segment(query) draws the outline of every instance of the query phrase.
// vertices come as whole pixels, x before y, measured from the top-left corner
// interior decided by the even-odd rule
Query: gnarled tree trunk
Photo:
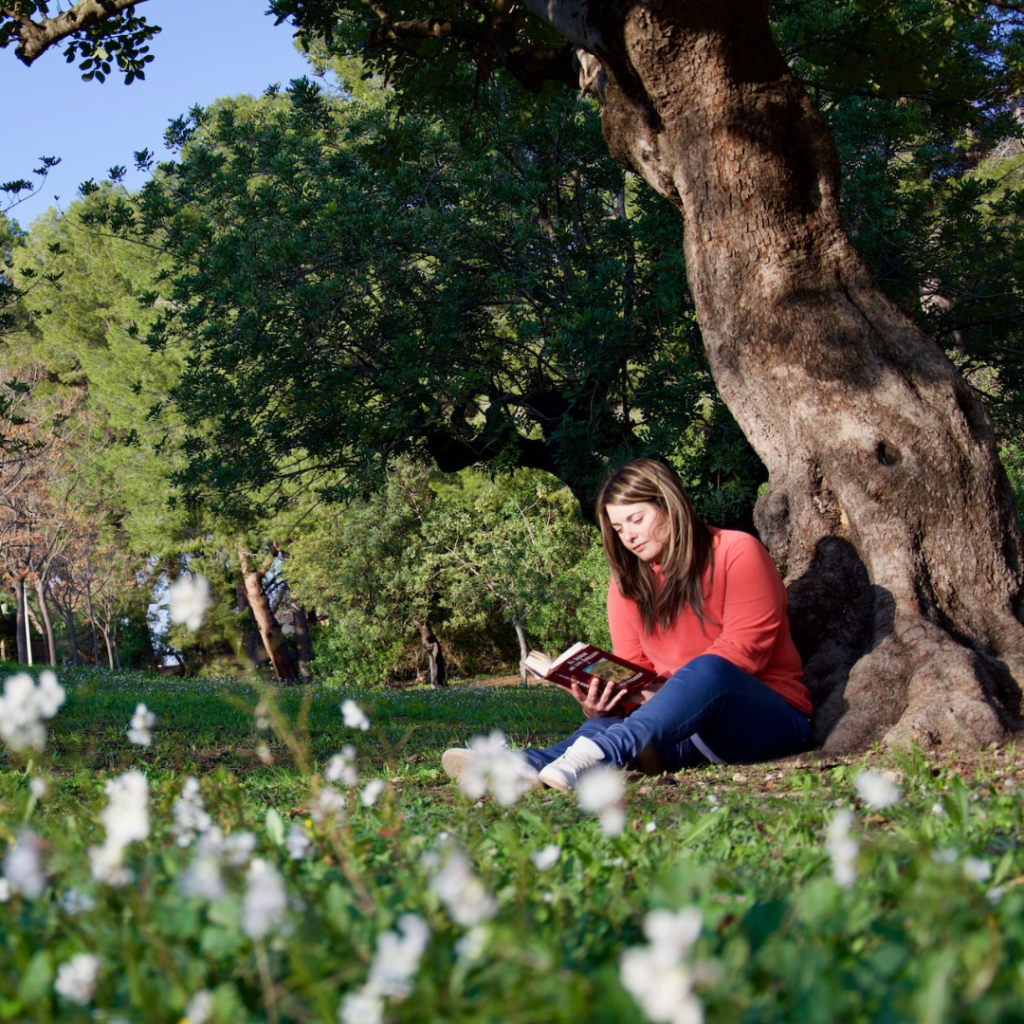
[[[772,43],[765,3],[746,0],[654,0],[648,3],[525,2],[580,48],[585,78],[602,99],[605,136],[613,155],[677,205],[683,215],[687,273],[715,381],[725,401],[770,472],[770,483],[754,514],[760,534],[786,573],[794,624],[817,705],[816,737],[835,753],[860,748],[873,740],[984,744],[1021,727],[1024,655],[1022,542],[1009,487],[997,456],[992,425],[977,396],[936,345],[883,296],[856,253],[840,219],[838,157],[822,119]]]

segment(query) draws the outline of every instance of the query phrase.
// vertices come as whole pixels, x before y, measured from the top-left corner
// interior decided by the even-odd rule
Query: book
[[[631,693],[657,690],[666,681],[664,677],[649,669],[638,666],[596,646],[582,642],[574,645],[554,658],[537,651],[531,651],[525,660],[526,668],[538,678],[569,689],[574,681],[586,686],[593,675],[614,683]]]

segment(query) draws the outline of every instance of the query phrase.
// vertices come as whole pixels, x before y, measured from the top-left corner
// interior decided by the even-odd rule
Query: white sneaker
[[[539,774],[540,780],[549,787],[562,791],[575,789],[581,775],[604,759],[605,755],[593,740],[587,737],[580,737],[559,757],[543,768]]]
[[[442,753],[441,764],[447,776],[457,781],[472,761],[473,753],[467,748],[449,748]]]

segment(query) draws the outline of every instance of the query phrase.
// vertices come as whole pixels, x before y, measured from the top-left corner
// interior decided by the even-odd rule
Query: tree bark
[[[30,646],[25,642],[31,640],[27,625],[27,618],[25,614],[25,586],[24,581],[18,581],[16,588],[16,623],[17,657],[20,664],[31,664],[31,657]]]
[[[303,678],[308,678],[310,674],[309,665],[313,658],[307,610],[304,605],[293,604],[293,619],[298,652],[299,672]]]
[[[40,606],[40,610],[44,633],[45,644],[47,649],[48,661],[51,667],[57,667],[56,645],[52,623],[45,597],[45,586],[42,578],[36,578],[35,587]]]
[[[547,4],[526,0],[527,6],[588,52],[581,57],[588,84],[602,99],[604,131],[611,153],[681,209],[688,278],[713,375],[723,398],[769,471],[770,482],[754,513],[758,530],[788,579],[791,615],[816,705],[815,737],[832,753],[852,751],[880,739],[888,743],[916,740],[927,746],[997,742],[1022,726],[1021,685],[1024,681],[1024,549],[1009,486],[997,455],[992,424],[980,402],[940,349],[883,296],[849,241],[839,211],[839,162],[826,126],[772,42],[765,2],[717,0]]]
[[[98,640],[96,624],[91,593],[91,585],[88,579],[86,581],[86,589],[87,607],[92,634],[92,641],[95,667],[99,665],[99,655]]]
[[[519,642],[520,650],[520,685],[524,687],[528,685],[528,673],[526,665],[526,659],[529,654],[529,650],[525,630],[523,626],[518,619],[514,619],[513,624]]]
[[[448,685],[448,676],[446,660],[440,643],[435,635],[429,620],[413,620],[420,634],[421,642],[428,659],[428,681],[430,686],[434,688],[444,687]]]
[[[264,569],[254,571],[249,568],[249,554],[239,545],[237,552],[239,557],[247,601],[255,619],[262,640],[276,677],[281,682],[295,680],[298,675],[279,624],[264,590],[262,583],[265,573]]]
[[[104,640],[107,653],[108,663],[109,670],[113,672],[115,668],[114,655],[108,627],[105,624],[102,628],[102,633]]]
[[[74,624],[74,616],[70,606],[65,609],[65,616],[69,639],[73,666],[77,667],[79,664],[79,660],[77,648],[77,642]]]

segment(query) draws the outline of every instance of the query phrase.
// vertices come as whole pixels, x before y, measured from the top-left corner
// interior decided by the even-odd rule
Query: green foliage
[[[1015,497],[1022,528],[1024,528],[1024,446],[1018,441],[1009,441],[1003,443],[1000,449],[1000,457],[1009,479]]]
[[[274,482],[298,475],[333,474],[338,497],[357,492],[402,452],[431,457],[446,472],[488,460],[499,471],[527,465],[556,473],[586,504],[604,473],[605,461],[643,452],[688,421],[708,386],[686,293],[680,287],[679,225],[667,203],[630,185],[604,152],[595,111],[586,104],[551,98],[534,107],[497,78],[481,90],[471,124],[460,114],[399,113],[380,103],[333,102],[304,81],[245,109],[232,104],[193,113],[174,133],[184,147],[181,161],[163,165],[134,201],[111,195],[91,218],[162,246],[172,260],[173,302],[162,310],[147,339],[156,350],[181,343],[189,360],[173,397],[193,432],[184,446],[189,465],[174,478],[193,503],[213,492],[215,508],[235,515],[275,503]],[[662,424],[653,413],[672,406],[672,424]]]
[[[550,687],[365,694],[319,688],[262,695],[279,728],[262,732],[253,727],[256,694],[237,683],[189,682],[82,671],[65,675],[69,702],[51,724],[50,753],[29,763],[10,754],[0,781],[0,838],[10,846],[29,827],[41,838],[47,886],[36,899],[13,892],[0,907],[0,1006],[11,1019],[82,1021],[111,1016],[179,1021],[197,991],[212,993],[210,1022],[337,1021],[341,1001],[366,985],[380,938],[407,912],[420,915],[430,932],[403,999],[388,1000],[386,1018],[399,1022],[507,1020],[608,1023],[646,1019],[621,981],[620,957],[644,943],[643,924],[650,910],[696,908],[704,924],[685,958],[706,1019],[724,1021],[1019,1021],[1024,989],[1022,758],[1015,748],[991,751],[974,766],[930,760],[916,751],[873,764],[892,771],[904,792],[900,802],[879,812],[863,804],[854,785],[862,765],[790,761],[765,766],[715,767],[627,785],[625,832],[608,838],[568,795],[535,790],[510,807],[464,799],[437,769],[442,747],[503,724],[515,745],[549,742],[579,714],[570,698]],[[149,783],[149,835],[125,850],[130,878],[119,888],[92,879],[88,849],[104,842],[105,782],[129,767],[144,767]],[[182,881],[198,860],[195,840],[175,841],[175,808],[186,774],[202,775],[198,788],[213,822],[228,837],[253,836],[253,853],[218,869],[224,889],[212,897],[186,893]],[[475,929],[458,923],[432,883],[444,843],[461,850],[496,912]],[[249,855],[260,858],[281,876],[291,904],[285,925],[254,941],[243,928]],[[385,790],[370,806],[340,786],[341,813],[321,814],[326,758],[349,742],[357,749],[361,785],[379,779]],[[851,809],[857,878],[846,888],[833,880],[826,837],[836,812]],[[53,991],[59,969],[78,952],[101,958],[95,993],[80,1006]],[[158,712],[152,747],[131,748],[123,731],[139,699]],[[344,728],[337,704],[341,697],[358,699],[373,720],[368,733]],[[309,752],[309,773],[292,768],[292,749]],[[542,870],[531,858],[550,845],[558,858]],[[299,860],[290,851],[294,832],[310,843]]]
[[[608,572],[600,567],[594,576],[580,570],[596,543],[595,531],[581,521],[572,496],[549,475],[528,471],[492,481],[471,470],[450,478],[399,461],[382,489],[311,517],[289,545],[286,571],[293,595],[328,620],[315,634],[316,667],[319,675],[373,686],[410,670],[421,657],[416,622],[429,622],[456,667],[465,675],[491,671],[519,658],[516,626],[528,636],[530,645],[558,651],[594,626],[578,614],[597,589],[603,604]]]

